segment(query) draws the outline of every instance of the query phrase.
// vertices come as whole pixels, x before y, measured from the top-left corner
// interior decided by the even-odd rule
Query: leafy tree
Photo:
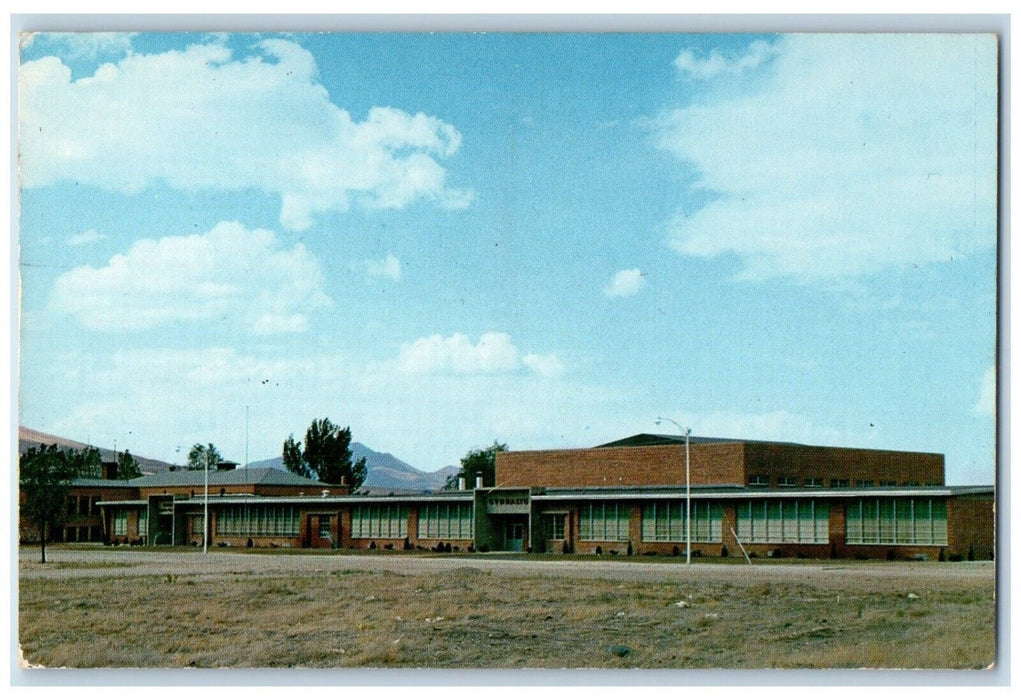
[[[77,468],[92,459],[91,455],[87,457],[81,453],[61,451],[56,444],[30,449],[20,457],[19,464],[20,503],[22,516],[38,528],[40,536],[42,563],[46,563],[45,546],[49,530],[61,522],[66,514],[67,504],[72,480],[78,476]]]
[[[282,459],[284,467],[289,471],[297,474],[306,478],[313,478],[308,463],[304,460],[301,448],[301,442],[296,442],[292,433],[285,441],[283,445]]]
[[[496,485],[496,453],[507,451],[507,445],[494,440],[493,444],[485,448],[476,448],[469,451],[460,461],[461,470],[456,474],[449,477],[443,489],[450,490],[457,488],[459,478],[464,477],[469,488],[474,485],[476,476],[481,474],[484,487],[492,487]]]
[[[101,454],[97,448],[89,446],[80,451],[70,450],[64,450],[63,453],[76,477],[87,478],[100,478],[102,475],[102,459]]]
[[[142,476],[138,460],[127,450],[117,455],[117,462],[118,466],[117,471],[117,475],[119,479],[130,479]]]
[[[300,442],[296,443],[292,435],[284,442],[283,459],[285,467],[292,472],[330,484],[339,484],[343,480],[355,491],[365,482],[367,471],[364,457],[352,464],[352,454],[350,449],[351,432],[349,427],[341,428],[333,424],[328,418],[313,420],[305,435],[305,446],[303,451]]]
[[[191,470],[204,470],[207,465],[211,468],[215,468],[223,459],[214,444],[210,443],[207,445],[196,443],[189,452],[187,468]]]

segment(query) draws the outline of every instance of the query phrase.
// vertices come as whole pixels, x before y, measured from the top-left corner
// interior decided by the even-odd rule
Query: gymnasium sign
[[[510,493],[506,494],[494,493],[488,496],[486,500],[486,505],[488,513],[529,513],[529,499],[527,494],[523,493]]]

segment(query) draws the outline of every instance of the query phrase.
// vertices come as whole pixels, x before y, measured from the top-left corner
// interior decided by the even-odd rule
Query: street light
[[[209,451],[207,448],[205,456],[204,485],[204,508],[203,531],[203,554],[207,554],[207,542],[209,529],[208,526],[208,504],[209,492],[208,488],[209,472]]]
[[[663,420],[671,423],[684,433],[685,439],[685,456],[686,506],[685,519],[686,553],[686,564],[691,564],[691,492],[690,469],[690,439],[691,429],[683,426],[671,419],[662,417],[656,418],[656,425],[659,425]]]

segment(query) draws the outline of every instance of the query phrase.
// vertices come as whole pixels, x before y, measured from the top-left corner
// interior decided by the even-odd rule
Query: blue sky
[[[993,481],[996,299],[996,41],[991,35],[369,34],[40,34],[22,46],[19,80],[21,343],[20,423],[31,428],[179,462],[193,442],[214,442],[229,459],[245,460],[247,406],[250,460],[277,455],[285,438],[321,416],[351,427],[355,439],[428,471],[456,462],[466,451],[498,439],[516,450],[587,446],[656,428],[658,414],[691,426],[693,434],[946,453],[949,483]]]

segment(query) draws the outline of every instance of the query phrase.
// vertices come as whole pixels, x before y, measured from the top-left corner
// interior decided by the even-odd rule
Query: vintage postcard
[[[983,672],[997,666],[995,496],[996,472],[999,36],[993,32],[335,32],[22,32],[17,75],[20,318],[18,651],[23,669],[933,669]]]

